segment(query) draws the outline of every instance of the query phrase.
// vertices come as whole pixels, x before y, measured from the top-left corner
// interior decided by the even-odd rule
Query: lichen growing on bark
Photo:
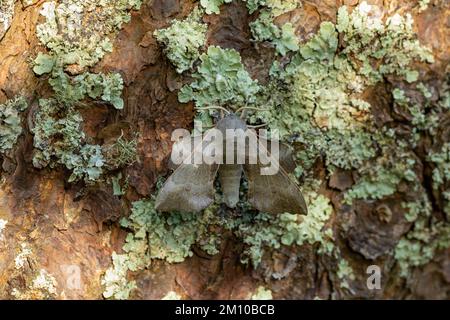
[[[2,39],[10,27],[13,18],[14,12],[14,8],[15,0],[0,0],[0,40]]]
[[[14,99],[9,100],[4,104],[0,104],[0,153],[4,153],[13,148],[16,143],[18,138],[23,131],[22,127],[20,114],[28,107],[27,101],[22,97],[17,97]]]
[[[202,11],[196,8],[187,18],[181,21],[175,20],[168,28],[156,30],[154,34],[157,40],[165,46],[164,51],[167,57],[175,66],[178,73],[181,73],[192,68],[194,63],[200,56],[200,51],[206,44],[206,40],[207,24],[201,22]]]
[[[104,74],[87,72],[87,68],[92,67],[103,58],[105,54],[112,51],[112,39],[126,22],[130,21],[130,10],[140,9],[141,0],[102,1],[104,2],[90,1],[66,0],[59,3],[52,1],[43,4],[41,14],[45,17],[45,21],[37,26],[37,37],[49,49],[49,53],[39,53],[33,63],[33,70],[38,75],[50,74],[49,83],[53,90],[54,96],[49,99],[41,99],[33,128],[35,152],[33,163],[35,167],[41,168],[58,163],[63,165],[72,172],[68,182],[83,180],[87,183],[93,183],[101,178],[105,161],[101,146],[87,143],[86,136],[82,130],[82,116],[77,110],[77,105],[82,101],[88,99],[99,99],[109,103],[117,109],[121,109],[125,106],[122,98],[123,80],[119,73]],[[132,163],[132,159],[121,159],[119,166]],[[88,23],[93,19],[99,23]],[[133,157],[128,153],[126,157]]]
[[[412,149],[423,134],[434,134],[438,127],[439,115],[448,111],[442,107],[449,98],[442,97],[436,107],[430,104],[420,104],[433,96],[431,90],[419,80],[420,74],[414,62],[433,63],[434,59],[431,50],[420,44],[413,30],[413,20],[409,14],[384,17],[379,8],[363,2],[350,12],[346,6],[339,8],[336,23],[322,22],[317,33],[305,43],[294,46],[297,42],[292,29],[287,37],[282,37],[282,30],[273,23],[274,17],[297,8],[297,1],[291,1],[288,7],[277,7],[276,1],[245,1],[251,14],[261,8],[259,16],[251,25],[254,40],[272,42],[283,58],[276,57],[270,70],[268,83],[257,83],[246,70],[238,51],[212,46],[200,56],[200,65],[186,64],[194,76],[192,82],[184,86],[179,93],[179,102],[193,101],[197,108],[219,106],[235,110],[240,106],[251,106],[263,111],[249,110],[248,121],[252,124],[266,124],[273,130],[279,130],[283,141],[295,147],[298,166],[296,171],[297,177],[305,181],[303,191],[308,202],[309,212],[306,217],[286,213],[276,216],[255,212],[247,205],[242,192],[238,217],[213,218],[210,212],[218,209],[214,206],[198,215],[172,213],[168,215],[156,215],[151,200],[136,202],[129,221],[121,224],[133,232],[128,235],[124,249],[124,260],[131,265],[127,270],[147,267],[152,259],[163,259],[169,262],[180,262],[190,256],[192,244],[200,245],[208,254],[214,254],[220,241],[220,234],[211,233],[208,228],[228,230],[245,245],[240,259],[257,269],[266,253],[276,251],[285,246],[314,246],[314,251],[335,261],[338,268],[334,272],[342,288],[351,292],[352,282],[356,277],[349,261],[343,259],[331,226],[335,210],[326,196],[320,193],[320,184],[313,169],[319,159],[324,163],[326,172],[330,175],[339,170],[354,170],[354,183],[343,192],[343,204],[350,204],[356,201],[377,201],[395,195],[402,183],[410,184],[410,192],[423,193],[421,178],[417,173],[418,159]],[[409,269],[429,262],[437,251],[448,246],[448,224],[431,219],[430,227],[425,227],[425,223],[430,220],[430,201],[425,193],[422,199],[402,203],[405,220],[414,225],[399,242],[394,251],[402,275],[406,275]],[[394,107],[407,109],[411,135],[401,135],[392,127],[376,124],[371,103],[364,98],[367,90],[384,81],[386,76],[403,80],[402,89],[394,86],[391,90]],[[442,181],[439,177],[445,174],[446,153],[442,151],[429,156],[435,167],[435,181]],[[201,1],[207,13],[219,13],[219,6],[229,1]],[[129,295],[126,273],[121,273],[122,286]],[[277,39],[288,39],[292,46],[277,45]],[[200,116],[200,121],[209,122],[211,118]],[[410,99],[409,95],[423,97],[418,100]],[[132,263],[137,256],[139,263]]]

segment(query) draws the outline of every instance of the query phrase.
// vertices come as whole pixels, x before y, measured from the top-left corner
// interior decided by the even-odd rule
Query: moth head
[[[216,127],[219,130],[223,133],[225,133],[227,129],[241,129],[245,131],[247,128],[246,122],[234,113],[229,113],[217,122]]]

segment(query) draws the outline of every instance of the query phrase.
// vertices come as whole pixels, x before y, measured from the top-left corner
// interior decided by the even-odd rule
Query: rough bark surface
[[[114,42],[114,50],[95,66],[94,72],[118,71],[123,76],[125,84],[124,94],[125,108],[119,111],[95,102],[82,111],[85,131],[93,140],[103,142],[119,135],[121,130],[139,133],[138,149],[140,161],[125,169],[131,187],[123,197],[114,196],[111,186],[101,184],[94,187],[67,183],[69,173],[60,167],[38,170],[32,166],[33,140],[26,120],[37,106],[37,99],[50,94],[50,88],[33,73],[30,62],[42,48],[35,33],[40,7],[45,1],[39,0],[25,7],[17,0],[10,26],[0,41],[0,104],[18,95],[24,95],[30,103],[23,122],[26,127],[10,157],[3,156],[0,195],[0,218],[9,221],[0,238],[0,298],[10,299],[14,288],[25,292],[31,276],[43,268],[56,279],[56,299],[102,299],[101,277],[110,266],[112,251],[120,252],[127,232],[118,226],[118,220],[129,214],[130,203],[153,193],[158,176],[168,173],[166,161],[171,149],[170,133],[176,128],[191,128],[194,114],[193,104],[178,103],[177,92],[185,80],[177,74],[152,35],[156,29],[168,26],[172,19],[186,17],[194,6],[193,1],[175,0],[160,0],[146,1],[119,33]],[[338,285],[339,280],[329,272],[336,267],[324,256],[318,256],[310,246],[287,248],[265,257],[257,270],[240,263],[241,243],[231,235],[225,235],[219,255],[209,256],[194,248],[194,256],[174,265],[157,260],[148,270],[131,275],[138,283],[132,299],[160,299],[170,291],[175,291],[190,299],[245,299],[261,285],[271,289],[274,299],[312,299],[316,297],[351,298],[411,298],[448,299],[450,295],[450,250],[440,250],[429,264],[415,269],[408,279],[390,275],[395,262],[389,253],[412,225],[402,217],[400,206],[402,192],[377,202],[354,201],[353,206],[342,205],[342,191],[354,182],[351,172],[338,171],[328,178],[320,162],[316,170],[328,183],[322,192],[331,199],[334,209],[332,222],[337,244],[350,262],[356,277],[349,292]],[[208,43],[238,50],[250,75],[264,84],[274,53],[273,49],[252,44],[248,23],[252,18],[239,0],[221,8],[221,14],[205,17],[209,24]],[[423,75],[431,81],[445,78],[446,67],[450,59],[449,41],[450,37],[449,26],[450,10],[446,1],[437,1],[425,11],[414,16],[421,43],[432,48],[437,62],[423,69]],[[302,8],[290,13],[289,21],[294,22],[296,32],[301,41],[307,41],[318,29],[321,21],[334,21],[339,7],[343,4],[354,6],[358,1],[304,1]],[[375,118],[381,123],[398,116],[391,109],[391,99],[385,88],[390,83],[384,83],[367,92],[367,99],[373,105]],[[382,266],[383,290],[368,290],[366,286],[366,268],[373,263]],[[414,1],[372,1],[388,12],[402,12],[411,8]],[[69,281],[71,264],[81,267],[82,288],[71,288]],[[18,271],[14,263],[25,241],[33,253],[25,259],[25,269]],[[433,194],[429,180],[430,169],[418,166],[428,193]],[[278,281],[267,275],[284,271],[290,268],[289,275]],[[440,125],[442,141],[449,142],[448,126]],[[380,219],[380,212],[387,207],[390,214],[389,220]],[[418,148],[417,157],[423,159],[428,148]],[[42,298],[31,291],[29,298]],[[307,263],[296,263],[298,257]],[[433,204],[438,215],[438,204]]]

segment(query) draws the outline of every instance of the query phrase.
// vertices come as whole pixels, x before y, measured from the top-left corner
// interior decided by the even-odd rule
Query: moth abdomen
[[[243,165],[229,165],[225,164],[220,166],[219,171],[219,180],[221,185],[224,201],[226,205],[230,208],[235,208],[239,200],[239,196],[240,186],[243,169]]]

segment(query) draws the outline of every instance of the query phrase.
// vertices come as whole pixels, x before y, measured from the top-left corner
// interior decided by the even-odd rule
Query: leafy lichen
[[[130,11],[139,9],[141,4],[141,0],[105,0],[101,1],[89,0],[63,0],[58,3],[54,1],[44,3],[40,13],[45,17],[45,21],[37,26],[37,35],[39,39],[50,51],[50,57],[55,60],[56,64],[62,67],[75,64],[83,68],[93,66],[102,59],[105,54],[112,51],[112,45],[111,38],[121,27],[123,23],[129,22],[130,18]]]
[[[289,51],[297,51],[291,58],[287,57],[274,62],[270,72],[270,80],[264,87],[252,79],[244,68],[238,51],[213,46],[200,56],[200,64],[193,76],[193,82],[183,87],[179,94],[180,102],[194,101],[197,107],[222,106],[234,110],[238,107],[251,104],[267,111],[250,111],[248,121],[255,124],[267,123],[271,129],[278,129],[284,141],[295,146],[298,167],[295,173],[310,182],[314,173],[311,169],[317,160],[321,159],[329,173],[338,168],[354,171],[355,184],[344,193],[345,199],[350,204],[354,199],[377,200],[394,194],[402,182],[410,183],[412,191],[421,192],[423,188],[416,173],[417,157],[412,150],[418,135],[426,132],[434,134],[439,113],[449,104],[449,96],[442,95],[438,109],[415,101],[408,92],[415,89],[425,99],[430,99],[433,93],[426,85],[418,81],[420,73],[412,67],[415,61],[432,63],[432,52],[418,42],[410,15],[401,16],[397,14],[384,19],[379,8],[363,2],[350,13],[345,6],[338,9],[337,24],[323,21],[317,34],[304,44],[298,45],[291,24],[285,24],[286,34],[273,21],[277,15],[295,9],[298,1],[247,0],[247,7],[251,13],[261,8],[260,15],[251,26],[255,41],[271,41],[282,56]],[[223,228],[231,232],[245,244],[241,260],[257,268],[266,252],[293,245],[311,245],[319,253],[338,258],[339,249],[334,244],[333,232],[330,226],[333,209],[328,198],[319,193],[319,183],[315,182],[303,189],[310,214],[303,216],[286,213],[276,216],[252,211],[245,206],[245,196],[240,203],[237,217],[230,219],[216,216],[213,207],[200,214],[180,213],[156,214],[152,200],[134,202],[132,215],[121,224],[130,230],[124,248],[123,269],[132,271],[146,266],[154,259],[163,259],[169,262],[179,262],[192,255],[191,246],[198,245],[210,254],[215,254],[221,237],[211,230]],[[437,250],[448,245],[448,228],[446,224],[433,222],[429,228],[425,222],[429,218],[430,202],[426,194],[423,199],[403,204],[407,220],[415,225],[400,242],[394,252],[402,270],[428,262]],[[405,123],[412,129],[409,137],[400,136],[394,129],[376,126],[372,117],[372,105],[364,99],[366,90],[391,75],[403,80],[402,87],[392,90],[393,104],[396,108],[405,108],[410,116]],[[347,260],[340,260],[336,273],[342,287],[348,288],[355,276]],[[446,173],[447,152],[443,150],[429,157],[438,172],[433,181],[440,181],[439,186],[446,182],[438,179]],[[207,13],[219,13],[219,6],[228,1],[200,1]],[[119,286],[129,293],[127,280]],[[450,199],[449,191],[443,194],[445,199]],[[121,272],[121,282],[128,272]],[[275,10],[277,3],[285,7]],[[184,67],[193,68],[191,62]]]
[[[251,300],[271,300],[273,299],[271,290],[269,289],[264,288],[263,286],[259,286],[256,291],[251,297]]]
[[[248,223],[243,222],[239,224],[236,233],[247,246],[243,254],[241,261],[245,263],[251,262],[254,267],[258,266],[262,259],[264,254],[268,248],[274,249],[278,249],[283,245],[287,246],[308,244],[312,245],[319,244],[319,252],[330,254],[334,248],[332,230],[324,227],[330,218],[333,210],[328,198],[313,191],[306,191],[304,193],[308,208],[308,215],[304,216],[288,213],[284,213],[277,216],[273,216],[265,213],[261,213],[256,216]]]
[[[22,132],[22,129],[20,113],[25,110],[28,106],[26,100],[22,97],[17,97],[14,99],[9,100],[4,104],[0,105],[0,153],[4,153],[13,148],[16,143],[18,138]]]
[[[206,13],[209,14],[213,14],[211,13],[218,14],[220,13],[220,6],[226,3],[230,3],[234,0],[200,0],[200,3],[203,8],[204,8]]]
[[[159,259],[172,263],[182,262],[187,257],[192,256],[191,246],[196,244],[209,254],[216,254],[220,240],[212,231],[212,227],[221,223],[212,210],[206,210],[202,213],[181,213],[175,212],[167,214],[161,214],[155,211],[153,199],[134,202],[131,215],[121,220],[121,226],[131,231],[127,237],[123,249],[125,254],[113,254],[113,266],[107,270],[102,282],[105,287],[104,298],[127,299],[136,284],[127,280],[128,271],[136,271],[141,270],[149,266],[152,260]]]
[[[55,299],[57,295],[57,291],[56,287],[58,283],[57,282],[54,276],[44,269],[40,269],[39,272],[28,286],[22,291],[14,287],[11,294],[15,299],[24,300],[32,300]]]
[[[36,149],[33,159],[34,166],[38,168],[42,168],[49,165],[53,166],[57,163],[62,164],[73,172],[68,181],[76,181],[83,179],[87,182],[92,182],[98,179],[102,173],[102,169],[104,161],[100,146],[87,144],[85,133],[81,130],[82,120],[82,115],[70,106],[66,106],[54,99],[41,99],[39,102],[40,108],[36,115],[35,125],[32,131],[34,134],[34,146]]]
[[[0,0],[0,40],[2,39],[10,27],[14,13],[14,6],[15,0]]]
[[[196,73],[193,74],[194,81],[190,84],[183,87],[179,93],[179,101],[182,102],[194,101],[198,107],[213,106],[218,106],[216,105],[235,107],[244,105],[255,101],[259,88],[257,81],[252,79],[248,73],[243,67],[239,53],[233,49],[224,49],[214,46],[210,46],[208,51],[200,56],[201,63]]]
[[[244,0],[250,13],[255,12],[258,8],[263,7],[268,8],[273,16],[276,17],[287,12],[291,11],[295,9],[301,5],[301,1],[297,0]]]
[[[438,191],[442,187],[443,191],[443,200],[446,204],[444,206],[444,211],[450,218],[450,196],[449,198],[450,190],[450,143],[446,142],[442,147],[440,151],[438,152],[431,153],[429,157],[429,161],[435,165],[432,174],[433,184],[433,188]]]
[[[46,21],[37,26],[37,35],[39,39],[49,50],[48,54],[39,53],[34,62],[34,72],[38,75],[50,73],[50,83],[59,99],[77,102],[87,97],[95,99],[99,98],[110,103],[117,109],[123,109],[123,101],[121,97],[123,86],[123,81],[120,74],[94,74],[86,72],[86,68],[94,66],[108,52],[112,52],[112,43],[110,37],[116,34],[124,22],[128,22],[130,18],[130,10],[140,8],[141,0],[100,1],[93,1],[65,0],[58,4],[53,1],[44,3],[41,12]],[[78,75],[72,79],[67,72]]]
[[[49,83],[55,93],[52,97],[39,100],[39,109],[35,115],[33,128],[35,153],[33,159],[34,166],[40,168],[62,164],[72,172],[68,182],[83,180],[87,183],[93,183],[101,177],[105,165],[104,152],[111,157],[113,148],[102,150],[102,146],[90,144],[82,128],[83,119],[77,108],[80,102],[88,98],[102,100],[111,104],[117,109],[121,109],[125,106],[122,98],[123,80],[119,73],[104,74],[87,72],[87,67],[93,67],[108,52],[112,51],[112,40],[124,23],[130,21],[130,10],[139,9],[141,0],[97,1],[64,0],[59,2],[51,1],[43,4],[41,14],[45,17],[45,21],[37,26],[37,37],[49,49],[48,53],[39,53],[33,64],[33,70],[38,75],[49,74]],[[120,157],[116,159],[115,164],[126,165],[133,161],[129,157],[135,145],[120,141],[115,148]]]
[[[338,265],[338,269],[336,274],[338,278],[339,278],[341,282],[340,284],[341,288],[344,288],[349,289],[350,287],[348,281],[350,281],[355,280],[355,276],[352,268],[346,259],[341,259]]]
[[[207,24],[200,22],[202,13],[197,7],[186,19],[181,21],[175,20],[169,28],[156,30],[154,34],[157,40],[165,46],[164,51],[167,57],[176,68],[177,72],[181,73],[192,68],[194,63],[200,56],[200,49],[206,45],[206,40]]]
[[[254,21],[250,23],[251,32],[254,40],[259,42],[266,41],[271,42],[275,46],[277,53],[282,56],[286,55],[290,51],[296,51],[299,49],[298,40],[295,34],[295,31],[291,23],[287,23],[283,24],[281,28],[274,24],[273,20],[273,16],[271,12],[266,10],[266,11],[261,12],[260,16]]]
[[[450,248],[450,226],[442,222],[437,222],[429,224],[427,217],[423,215],[416,221],[412,230],[406,234],[406,236],[400,240],[395,249],[395,258],[398,263],[400,270],[400,275],[403,277],[407,277],[412,267],[417,267],[422,266],[432,260],[437,250]]]

